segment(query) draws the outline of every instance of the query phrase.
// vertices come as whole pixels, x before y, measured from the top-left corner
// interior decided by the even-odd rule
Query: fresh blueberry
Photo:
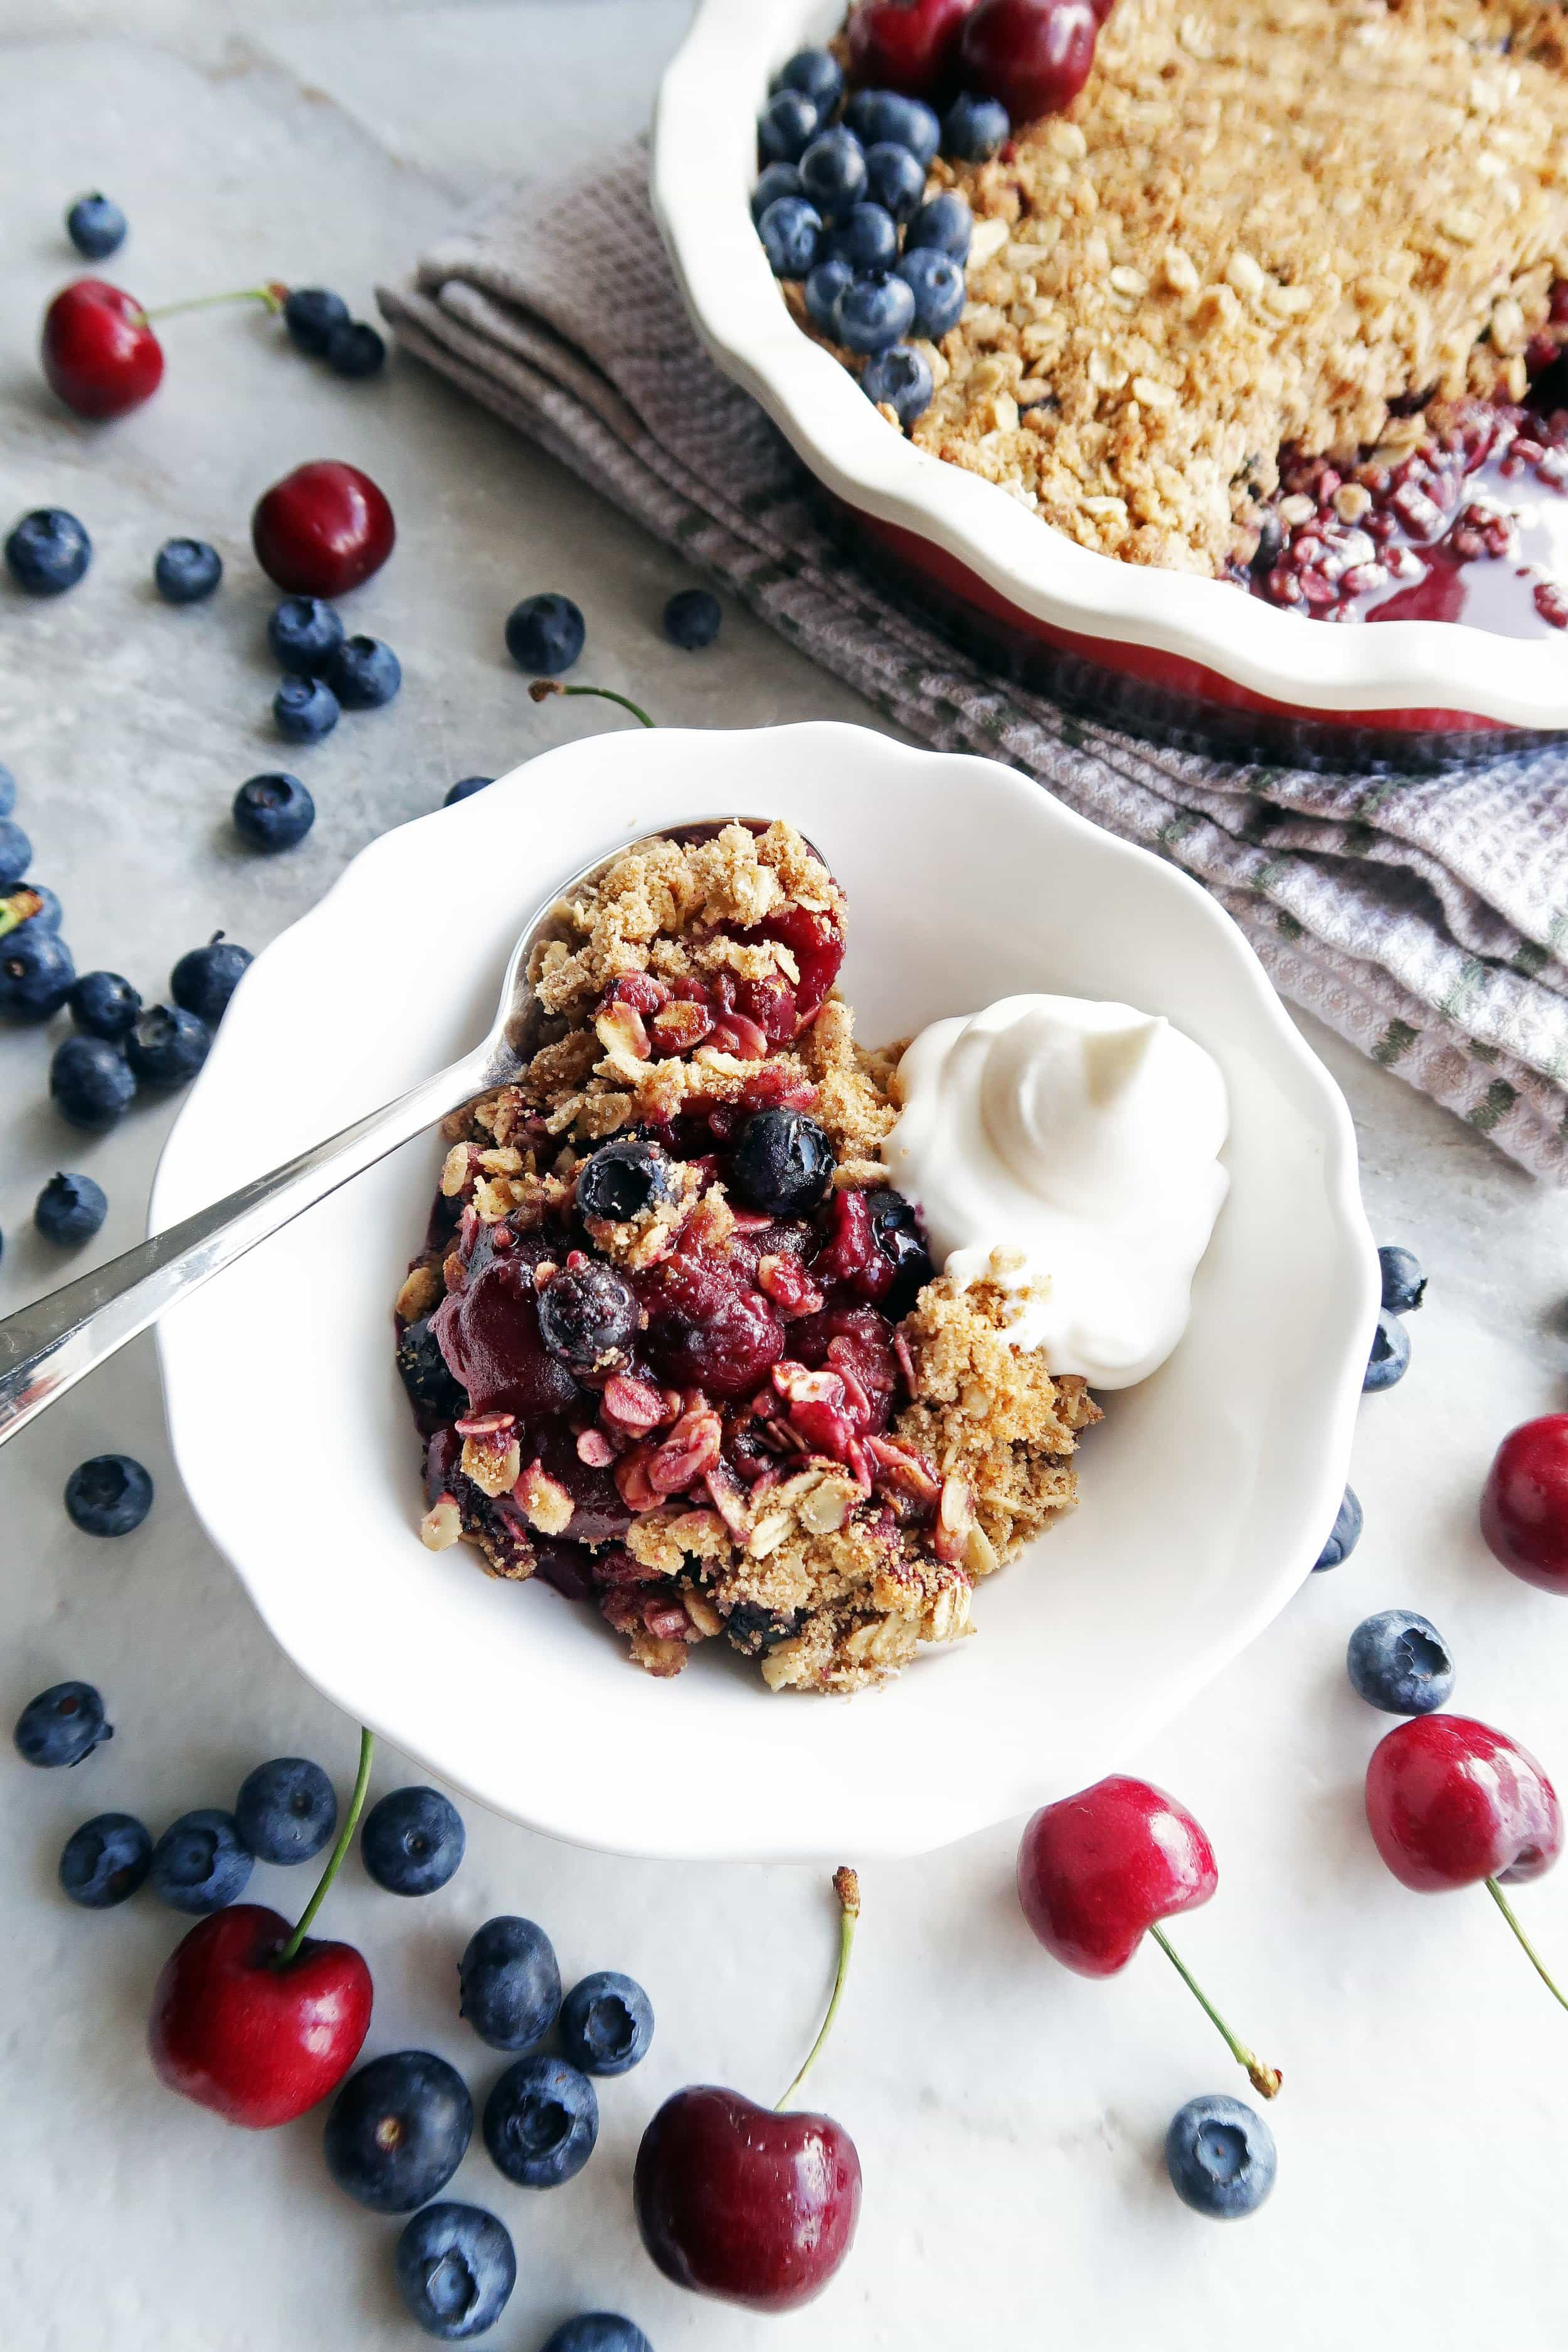
[[[336,2095],[325,2126],[324,2152],[329,2173],[341,2189],[374,2211],[408,2213],[439,2193],[462,2160],[472,2133],[473,2109],[468,2091],[454,2067],[435,2053],[412,2049],[381,2056],[358,2070]]]
[[[126,1057],[137,1082],[159,1088],[172,1088],[187,1083],[202,1066],[212,1046],[212,1033],[205,1024],[182,1008],[155,1005],[141,1013],[125,1040]]]
[[[900,226],[910,219],[923,199],[926,182],[925,168],[907,147],[883,141],[873,144],[866,150],[867,198],[884,208]]]
[[[163,543],[155,559],[153,575],[156,591],[164,601],[174,605],[186,605],[206,599],[218,588],[224,568],[218,552],[208,543],[190,538],[173,538]]]
[[[15,583],[24,593],[39,598],[62,594],[79,582],[89,567],[92,551],[89,537],[79,520],[62,509],[40,509],[22,516],[5,541],[5,562]]]
[[[836,1160],[827,1134],[816,1120],[797,1110],[768,1109],[756,1112],[746,1119],[731,1149],[730,1175],[735,1194],[747,1207],[775,1216],[803,1216],[817,1207],[830,1190]]]
[[[510,2051],[529,2050],[540,2042],[553,2025],[561,2006],[562,1984],[555,1955],[546,1933],[529,1919],[503,1914],[484,1923],[471,1937],[459,1963],[459,2012],[489,2047]]]
[[[1426,1616],[1404,1610],[1388,1610],[1365,1618],[1353,1631],[1347,1649],[1347,1672],[1352,1686],[1367,1703],[1379,1710],[1401,1716],[1425,1715],[1446,1705],[1456,1679],[1453,1659],[1439,1632]]]
[[[312,356],[323,356],[330,333],[350,321],[348,305],[334,292],[322,288],[308,287],[291,289],[285,299],[283,313],[286,329],[297,348]]]
[[[707,590],[695,588],[679,592],[670,597],[663,612],[664,635],[675,645],[686,650],[703,650],[715,641],[721,626],[721,609],[717,599]]]
[[[567,2320],[552,2334],[541,2352],[654,2352],[645,2333],[624,2315],[607,2313],[586,2313]]]
[[[930,247],[949,253],[961,263],[967,259],[973,235],[973,215],[965,198],[955,191],[945,191],[923,205],[911,219],[906,233],[906,252]]]
[[[13,818],[0,819],[0,887],[11,888],[22,881],[32,860],[33,851],[31,840],[24,830]]]
[[[270,614],[267,626],[268,644],[281,670],[299,677],[314,677],[326,674],[344,635],[343,624],[333,607],[322,599],[301,595],[286,598]]]
[[[802,192],[799,173],[794,165],[776,162],[768,165],[760,174],[752,193],[750,203],[753,225],[759,225],[763,215],[771,204],[785,196],[799,196]]]
[[[98,1039],[111,1041],[122,1039],[132,1025],[142,1003],[138,992],[122,976],[103,970],[81,974],[71,985],[67,1001],[70,1013],[79,1029]]]
[[[1415,1311],[1422,1305],[1426,1286],[1426,1277],[1415,1253],[1400,1245],[1383,1245],[1378,1252],[1382,1280],[1382,1307],[1384,1312],[1398,1316]]]
[[[544,593],[527,597],[513,607],[505,623],[505,638],[508,653],[519,667],[534,675],[554,677],[570,668],[581,656],[585,640],[585,624],[581,611],[574,602],[561,593]]]
[[[10,815],[16,804],[16,788],[15,777],[9,769],[0,764],[0,817]]]
[[[1331,1529],[1314,1565],[1314,1572],[1336,1568],[1343,1562],[1354,1549],[1363,1531],[1363,1519],[1362,1507],[1353,1489],[1346,1486]]]
[[[272,702],[273,719],[279,734],[288,742],[305,746],[322,740],[339,722],[340,708],[336,695],[320,679],[287,676],[279,685]]]
[[[383,707],[396,696],[402,682],[402,668],[395,653],[384,642],[368,635],[359,635],[346,638],[332,657],[326,676],[342,709],[356,710]]]
[[[66,212],[66,228],[70,240],[81,256],[93,260],[102,260],[117,250],[127,235],[128,224],[122,209],[101,192],[93,192],[78,198]]]
[[[819,109],[809,98],[796,90],[786,89],[774,95],[757,120],[757,144],[759,163],[763,166],[775,162],[796,163],[816,134],[822,120]]]
[[[490,2092],[483,2111],[482,2128],[486,2147],[500,2172],[517,2184],[541,2189],[561,2185],[581,2170],[592,2153],[598,2132],[598,2105],[593,2084],[577,2068],[545,2054],[521,2057],[503,2073]]]
[[[1178,2111],[1168,2128],[1164,2149],[1167,2170],[1178,2196],[1194,2210],[1215,2219],[1239,2218],[1258,2209],[1273,2187],[1277,2159],[1273,2136],[1260,2116],[1245,2104],[1228,2095],[1210,2095],[1193,2099]]]
[[[771,270],[781,279],[798,280],[807,276],[815,265],[820,247],[823,220],[814,205],[804,196],[783,196],[768,206],[758,226]]]
[[[443,806],[449,807],[489,787],[496,780],[490,777],[470,776],[460,779],[449,788],[443,800]]]
[[[872,355],[903,340],[914,325],[916,305],[913,290],[902,277],[856,278],[839,299],[837,313],[838,339],[853,352]]]
[[[942,125],[942,152],[955,161],[981,163],[994,157],[1011,135],[1012,124],[1006,109],[996,100],[965,92],[954,99]]]
[[[511,2236],[497,2217],[479,2208],[457,2202],[439,2202],[422,2209],[406,2223],[396,2244],[395,2267],[398,2286],[410,2315],[427,2334],[443,2340],[464,2340],[487,2331],[499,2318],[515,2285],[517,2268]]]
[[[539,1298],[538,1316],[541,1337],[551,1352],[579,1376],[609,1371],[627,1360],[632,1341],[647,1320],[626,1280],[614,1265],[590,1258],[577,1267],[569,1266],[555,1275]]]
[[[367,322],[352,320],[335,325],[328,334],[323,355],[331,371],[346,379],[364,379],[379,372],[385,361],[385,342],[377,331]]]
[[[242,975],[252,961],[251,952],[219,931],[204,946],[189,950],[176,961],[170,977],[171,993],[175,1003],[214,1029],[218,1024]]]
[[[831,258],[817,263],[805,281],[805,298],[808,313],[822,331],[836,341],[837,334],[837,302],[853,279],[854,273],[847,263],[840,259]]]
[[[362,1859],[370,1876],[387,1892],[418,1897],[437,1891],[450,1880],[463,1859],[466,1835],[462,1820],[450,1801],[431,1787],[410,1786],[387,1793],[367,1813],[361,1832]]]
[[[240,787],[234,799],[232,814],[237,830],[246,841],[259,851],[273,852],[293,846],[305,837],[315,819],[315,807],[310,794],[299,780],[283,772],[255,776]]]
[[[561,2007],[561,2043],[568,2058],[587,2074],[617,2076],[632,2070],[647,2053],[654,2032],[653,2012],[647,1994],[631,1978],[614,1972],[597,1972],[581,1980],[566,1996]]]
[[[825,257],[844,259],[857,274],[881,275],[892,268],[899,254],[898,228],[890,214],[877,204],[864,202],[854,205],[826,232],[821,248]]]
[[[154,1483],[142,1463],[122,1454],[104,1454],[89,1458],[70,1472],[64,1491],[65,1507],[74,1525],[82,1532],[100,1538],[117,1538],[133,1531],[144,1522],[153,1505]]]
[[[93,1748],[112,1737],[112,1727],[106,1720],[100,1693],[89,1683],[72,1680],[51,1686],[31,1699],[17,1718],[13,1741],[23,1759],[38,1768],[51,1769],[72,1766],[80,1762]]]
[[[825,48],[812,47],[795,53],[771,78],[770,92],[774,95],[784,89],[794,89],[812,100],[826,121],[838,103],[844,92],[844,77],[837,59]]]
[[[48,1020],[65,1003],[76,974],[70,953],[56,933],[29,923],[0,943],[0,1014],[15,1022],[37,1024]]]
[[[867,146],[886,142],[904,147],[913,153],[922,167],[930,164],[939,150],[942,125],[933,110],[921,101],[893,91],[871,89],[856,92],[850,99],[845,111],[845,121]]]
[[[141,1821],[121,1812],[105,1812],[81,1824],[66,1842],[58,1864],[58,1881],[68,1897],[81,1907],[97,1910],[113,1907],[137,1892],[149,1874],[153,1848],[150,1833]]]
[[[939,342],[961,320],[967,294],[963,268],[952,255],[928,246],[906,254],[898,266],[898,275],[910,285],[915,299],[915,330],[927,340]]]
[[[330,1779],[318,1764],[298,1757],[281,1757],[258,1766],[246,1777],[235,1802],[235,1818],[242,1842],[258,1859],[284,1866],[304,1862],[321,1853],[332,1837],[338,1821],[337,1799]]]
[[[1402,1380],[1410,1364],[1411,1342],[1405,1324],[1397,1317],[1384,1312],[1380,1315],[1363,1381],[1363,1391],[1373,1392],[1387,1390]]]
[[[583,1218],[616,1223],[632,1222],[657,1202],[670,1198],[675,1181],[668,1159],[658,1144],[640,1136],[616,1137],[600,1146],[578,1170],[574,1190],[575,1207]]]
[[[195,1916],[206,1916],[229,1906],[243,1894],[252,1873],[253,1858],[241,1842],[233,1815],[218,1808],[197,1808],[178,1818],[157,1841],[152,1855],[151,1874],[155,1892],[173,1908]]]
[[[58,895],[48,885],[31,877],[25,882],[18,882],[7,889],[0,888],[0,917],[9,915],[14,920],[9,924],[0,923],[0,937],[5,936],[7,929],[33,921],[40,929],[59,932],[64,911]]]
[[[37,1196],[34,1214],[35,1226],[43,1238],[59,1246],[77,1246],[94,1237],[107,1215],[107,1198],[101,1188],[89,1176],[60,1171],[51,1178]]]
[[[861,201],[867,186],[867,168],[864,148],[852,131],[837,125],[812,142],[799,159],[798,168],[805,194],[825,215],[840,215]]]
[[[95,1036],[71,1035],[57,1047],[50,1064],[49,1092],[58,1112],[70,1124],[87,1132],[103,1132],[115,1124],[134,1097],[136,1083],[119,1045]]]
[[[860,389],[878,408],[890,408],[906,432],[925,415],[936,387],[932,381],[930,360],[911,343],[895,343],[890,351],[878,352],[860,371]]]

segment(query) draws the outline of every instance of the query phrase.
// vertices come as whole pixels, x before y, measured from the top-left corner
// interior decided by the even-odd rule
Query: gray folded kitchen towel
[[[1240,924],[1280,992],[1466,1120],[1534,1173],[1568,1181],[1568,749],[1434,778],[1331,775],[1230,762],[1143,743],[991,676],[857,572],[820,525],[788,446],[750,397],[724,377],[702,349],[684,310],[647,203],[646,151],[641,147],[557,190],[500,193],[467,214],[380,302],[401,343],[502,415],[683,553],[917,740],[1002,759],[1036,777],[1082,815],[1169,858],[1207,887]]]

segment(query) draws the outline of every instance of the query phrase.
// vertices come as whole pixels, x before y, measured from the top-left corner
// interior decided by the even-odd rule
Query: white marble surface
[[[1009,1892],[1016,1824],[868,1879],[858,1978],[816,2090],[857,2134],[868,2179],[861,2241],[839,2284],[804,2317],[774,2324],[693,2302],[652,2273],[630,2227],[628,2171],[642,2122],[679,2081],[728,2078],[761,2095],[787,2077],[825,1990],[832,1931],[827,1891],[798,1870],[636,1865],[560,1849],[470,1810],[468,1860],[443,1896],[402,1908],[349,1866],[331,1914],[376,1972],[372,2050],[424,2042],[462,2063],[481,2095],[498,2068],[454,2016],[452,1964],[473,1924],[504,1907],[546,1922],[569,1972],[620,1965],[649,1985],[660,2024],[647,2064],[605,2092],[600,2152],[568,2189],[531,2199],[471,2154],[454,2184],[512,2226],[522,2272],[497,2352],[531,2352],[569,2310],[610,2304],[635,2314],[658,2347],[1074,2346],[1369,2343],[1547,2352],[1563,2342],[1561,2156],[1568,2031],[1480,1895],[1422,1901],[1382,1873],[1360,1822],[1360,1773],[1382,1727],[1343,1684],[1343,1640],[1367,1610],[1408,1601],[1436,1617],[1459,1655],[1457,1702],[1512,1730],[1568,1773],[1564,1613],[1494,1568],[1472,1530],[1475,1494],[1497,1434],[1563,1399],[1565,1200],[1536,1191],[1470,1134],[1315,1030],[1357,1113],[1374,1228],[1418,1246],[1434,1274],[1407,1382],[1365,1406],[1354,1466],[1367,1536],[1135,1765],[1188,1801],[1216,1839],[1223,1891],[1180,1942],[1244,2031],[1286,2071],[1277,2194],[1249,2225],[1220,2231],[1174,2203],[1158,2161],[1168,2115],[1194,2091],[1245,2087],[1157,1954],[1105,1985],[1056,1971],[1027,1938]],[[679,24],[679,0],[533,0],[515,7],[265,5],[248,0],[6,0],[0,7],[0,200],[10,264],[0,335],[0,510],[61,501],[89,522],[99,553],[85,587],[54,607],[0,599],[0,743],[79,962],[123,968],[151,997],[175,954],[221,923],[255,948],[313,901],[356,848],[446,789],[602,720],[590,707],[533,709],[500,648],[501,614],[531,588],[566,588],[589,614],[592,673],[674,719],[727,724],[870,713],[736,612],[700,661],[664,646],[656,616],[680,568],[551,467],[412,367],[348,388],[289,358],[259,322],[217,313],[169,328],[170,376],[155,404],[107,434],[72,425],[44,399],[31,353],[37,304],[73,266],[57,224],[68,194],[101,180],[135,224],[116,274],[149,300],[279,273],[342,284],[356,301],[491,173],[542,170],[637,120]],[[394,2226],[347,2205],[323,2179],[316,2120],[261,2138],[229,2131],[156,2087],[141,2042],[149,1987],[177,1924],[149,1897],[99,1918],[71,1911],[52,1885],[58,1846],[77,1819],[112,1803],[163,1822],[192,1802],[226,1802],[253,1760],[295,1748],[349,1776],[354,1736],[277,1654],[195,1525],[169,1468],[151,1349],[140,1345],[28,1433],[0,1461],[7,1622],[3,1706],[68,1673],[102,1684],[118,1737],[74,1779],[11,1770],[1,1904],[1,2335],[20,2352],[377,2352],[419,2341],[388,2284]],[[321,811],[307,845],[273,862],[240,856],[225,822],[235,784],[277,760],[246,518],[256,490],[289,463],[323,453],[359,459],[389,488],[402,525],[399,555],[354,608],[405,659],[404,697],[297,758]],[[64,1130],[42,1100],[48,1039],[30,1031],[0,1039],[0,1309],[135,1239],[166,1112],[140,1110],[101,1143]],[[76,1535],[58,1501],[69,1465],[107,1445],[138,1454],[160,1480],[145,1528],[112,1547]],[[105,1181],[112,1213],[91,1254],[65,1265],[27,1229],[37,1185],[62,1161]],[[151,553],[172,530],[211,536],[232,563],[219,601],[182,615],[151,599]],[[1568,1874],[1521,1895],[1542,1944],[1568,1962]],[[310,1443],[309,1300],[279,1301],[300,1319],[300,1444]],[[297,1900],[282,1873],[258,1870],[259,1899]]]

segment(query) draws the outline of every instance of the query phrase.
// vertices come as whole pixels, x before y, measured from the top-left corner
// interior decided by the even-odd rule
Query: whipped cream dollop
[[[963,1286],[990,1280],[1014,1295],[1016,1313],[1007,1336],[1018,1349],[1042,1349],[1052,1371],[1080,1374],[1095,1388],[1124,1388],[1149,1376],[1173,1350],[1188,1321],[1191,1285],[1229,1185],[1218,1156],[1228,1131],[1228,1108],[1223,1076],[1210,1054],[1164,1019],[1117,1003],[1029,993],[1002,999],[972,1017],[938,1021],[914,1039],[898,1066],[900,1115],[881,1148],[891,1180],[921,1213],[935,1264]]]

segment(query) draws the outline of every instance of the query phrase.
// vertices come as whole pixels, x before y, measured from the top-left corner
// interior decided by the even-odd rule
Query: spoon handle
[[[0,1321],[0,1444],[174,1305],[293,1218],[481,1090],[491,1073],[492,1055],[483,1046],[395,1100],[177,1224]]]

